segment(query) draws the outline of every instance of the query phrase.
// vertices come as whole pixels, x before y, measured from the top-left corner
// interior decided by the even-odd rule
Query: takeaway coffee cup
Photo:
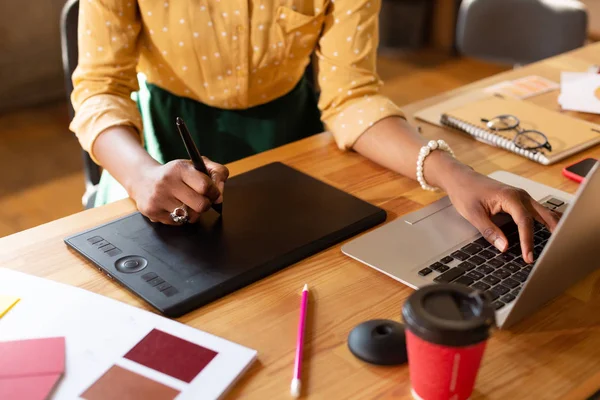
[[[471,396],[488,337],[495,320],[494,309],[489,301],[482,293],[458,284],[434,284],[422,288],[414,292],[407,300],[403,307],[402,314],[406,330],[406,339],[412,394],[415,399],[430,400],[466,400]]]

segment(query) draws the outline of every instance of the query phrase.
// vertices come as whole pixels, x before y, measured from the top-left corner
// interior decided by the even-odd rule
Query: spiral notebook
[[[487,144],[500,147],[544,165],[549,165],[600,143],[600,126],[592,123],[555,112],[528,102],[512,99],[507,99],[494,96],[472,102],[442,114],[440,123],[460,130]],[[495,131],[487,127],[481,119],[491,119],[502,114],[510,114],[516,116],[521,122],[521,128],[538,130],[546,135],[552,147],[552,151],[545,149],[531,151],[522,149],[516,146],[513,140],[516,134],[516,130],[500,131]]]

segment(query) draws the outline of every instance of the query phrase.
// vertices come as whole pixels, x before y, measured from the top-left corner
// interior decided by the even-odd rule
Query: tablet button
[[[116,248],[113,249],[108,251],[105,253],[111,257],[115,256],[122,253],[122,251],[120,249]]]
[[[157,277],[152,280],[147,282],[152,286],[157,286],[165,282],[162,278],[158,277]]]
[[[168,297],[170,297],[178,293],[178,291],[175,287],[171,287],[161,292],[164,294]]]
[[[103,246],[105,246],[111,243],[109,243],[109,242],[105,240],[101,240],[101,241],[94,243],[95,246],[99,248]]]
[[[126,256],[116,261],[115,266],[118,271],[124,273],[133,273],[138,272],[144,269],[148,264],[146,259],[140,256]]]
[[[91,243],[91,244],[95,244],[103,240],[103,238],[99,236],[93,236],[95,237],[88,238],[87,241]]]
[[[164,282],[157,286],[156,285],[156,289],[160,290],[158,291],[163,291],[171,287],[171,286],[168,282]]]
[[[149,272],[141,276],[143,280],[148,281],[149,281],[157,277],[158,275],[156,273],[152,272]]]

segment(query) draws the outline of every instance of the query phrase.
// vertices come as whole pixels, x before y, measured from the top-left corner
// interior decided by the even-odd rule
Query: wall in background
[[[588,24],[588,29],[590,38],[595,41],[600,41],[600,0],[583,0],[582,2],[587,6],[589,19]]]
[[[64,97],[64,83],[60,47],[60,13],[65,0],[2,0],[0,4],[0,111],[10,108],[36,104]]]
[[[9,109],[41,103],[57,99],[64,99],[64,79],[62,69],[60,46],[60,13],[65,0],[1,0],[0,5],[0,112]],[[421,0],[432,3],[431,30],[428,34],[431,45],[435,48],[448,52],[452,50],[455,12],[459,0]],[[600,40],[600,0],[583,0],[590,12],[590,37],[595,40]],[[388,0],[389,3],[400,0]]]

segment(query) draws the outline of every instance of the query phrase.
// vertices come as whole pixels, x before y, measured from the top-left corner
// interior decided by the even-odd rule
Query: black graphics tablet
[[[180,226],[168,226],[151,222],[138,212],[65,239],[66,244],[85,256],[102,271],[118,281],[168,317],[177,317],[239,289],[380,223],[386,219],[385,211],[287,166],[281,163],[272,163],[231,178],[226,185],[222,218],[212,209],[202,215],[199,223]]]

